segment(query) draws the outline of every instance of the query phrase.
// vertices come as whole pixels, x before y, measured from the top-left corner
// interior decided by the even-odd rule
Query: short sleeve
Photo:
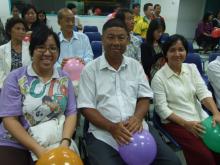
[[[207,97],[212,97],[212,95],[210,91],[208,90],[206,85],[199,72],[195,64],[189,64],[191,67],[193,74],[194,82],[196,90],[196,94],[198,98],[200,101]]]
[[[1,91],[0,102],[0,117],[13,116],[21,116],[23,115],[22,110],[22,95],[20,91],[16,74],[15,73],[17,72],[11,72],[5,80]]]

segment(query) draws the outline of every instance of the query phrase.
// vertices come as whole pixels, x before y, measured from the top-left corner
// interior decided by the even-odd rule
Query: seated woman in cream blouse
[[[187,41],[183,36],[175,34],[171,36],[167,42],[166,41],[163,47],[163,51],[167,62],[155,75],[151,84],[154,94],[155,108],[162,121],[164,127],[174,138],[181,146],[182,148],[188,165],[202,164],[217,165],[217,162],[220,162],[220,155],[209,150],[203,143],[199,135],[205,131],[200,122],[208,116],[202,108],[200,102],[209,110],[213,113],[213,126],[215,126],[216,122],[220,123],[220,114],[214,102],[211,94],[208,90],[198,70],[194,64],[189,64],[183,63],[188,52]]]
[[[8,37],[10,40],[9,42],[1,46],[0,47],[0,78],[1,76],[0,83],[0,88],[2,88],[3,83],[9,72],[13,70],[23,66],[27,65],[32,62],[31,61],[29,53],[29,42],[24,42],[23,39],[25,35],[27,27],[26,23],[20,18],[12,18],[7,21],[6,26],[6,33]]]

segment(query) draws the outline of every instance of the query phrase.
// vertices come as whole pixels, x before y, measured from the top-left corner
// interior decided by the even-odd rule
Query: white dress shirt
[[[216,100],[218,108],[220,109],[220,56],[218,56],[215,60],[209,63],[207,71],[208,78],[214,90],[214,93]]]
[[[60,46],[61,47],[59,60],[58,61],[60,65],[64,57],[65,58],[78,57],[82,59],[87,63],[92,60],[93,60],[93,54],[92,50],[88,37],[84,34],[80,32],[73,32],[73,36],[69,41],[65,39],[62,32],[60,34],[59,32]]]
[[[147,78],[142,67],[139,62],[129,57],[124,57],[121,65],[117,71],[106,61],[105,55],[103,55],[86,65],[81,74],[79,86],[79,91],[77,103],[78,103],[78,108],[93,108],[100,112],[104,117],[111,121],[115,123],[126,120],[134,114],[136,106],[137,99],[145,97],[152,98],[153,94],[148,82]],[[100,140],[108,144],[117,150],[118,150],[118,146],[116,142],[109,132],[106,131],[95,126],[90,123],[89,132],[92,132],[95,137]],[[143,127],[148,130],[148,124],[143,120]]]
[[[195,64],[187,64],[183,63],[182,66],[180,75],[178,75],[166,64],[157,72],[152,80],[151,86],[153,90],[154,94],[154,102],[156,111],[161,118],[163,123],[168,123],[167,117],[174,113],[180,117],[188,121],[200,121],[204,119],[209,115],[203,110],[199,101],[200,101],[207,97],[212,97],[211,92],[207,88]]]

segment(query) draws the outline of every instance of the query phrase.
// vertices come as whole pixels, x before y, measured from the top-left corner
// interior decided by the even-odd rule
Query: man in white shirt
[[[61,49],[60,52],[60,56],[57,62],[63,66],[69,58],[78,58],[81,62],[86,64],[87,63],[92,60],[93,60],[93,54],[92,50],[88,37],[84,34],[80,32],[75,32],[73,31],[74,21],[74,16],[71,10],[67,8],[63,8],[58,11],[58,24],[60,25],[61,31],[58,35],[59,35]]]
[[[113,18],[105,23],[103,27],[103,34],[102,39],[104,50],[104,54],[88,64],[82,72],[79,86],[78,103],[78,107],[87,120],[90,122],[88,133],[86,137],[89,160],[91,165],[125,165],[125,163],[120,156],[118,152],[118,144],[126,144],[130,142],[132,134],[143,129],[149,130],[155,138],[157,145],[157,156],[153,163],[153,164],[164,165],[179,165],[180,161],[179,160],[168,146],[164,144],[153,127],[147,124],[144,119],[149,109],[149,101],[153,96],[153,94],[143,69],[139,62],[129,57],[123,56],[123,54],[129,41],[129,32],[127,31],[124,23],[117,19]]]
[[[216,56],[218,57],[213,61],[209,63],[207,72],[208,78],[214,90],[214,93],[217,104],[218,109],[220,109],[220,56]]]

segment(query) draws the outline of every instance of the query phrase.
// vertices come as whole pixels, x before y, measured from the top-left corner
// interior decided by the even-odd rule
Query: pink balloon
[[[77,80],[81,79],[80,78],[80,74],[83,68],[84,68],[84,64],[79,60],[74,58],[70,59],[69,59],[65,65],[64,64],[63,70],[67,72],[68,73],[70,78],[72,81]]]

